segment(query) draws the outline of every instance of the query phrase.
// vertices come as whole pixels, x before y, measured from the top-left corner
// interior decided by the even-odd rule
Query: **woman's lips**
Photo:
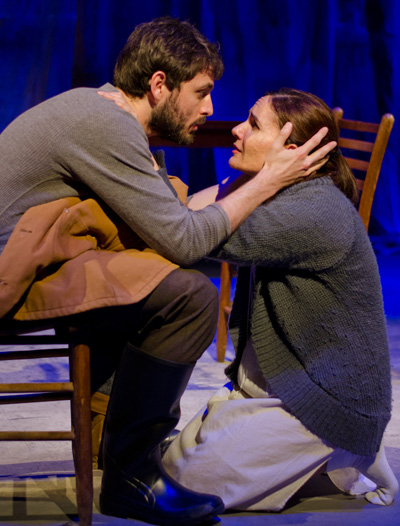
[[[236,144],[234,144],[233,147],[234,149],[232,151],[233,154],[237,154],[241,152],[240,151]]]

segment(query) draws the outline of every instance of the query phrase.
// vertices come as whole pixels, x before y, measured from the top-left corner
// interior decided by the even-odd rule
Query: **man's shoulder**
[[[53,97],[46,100],[43,104],[53,104],[62,105],[67,104],[78,105],[79,107],[83,105],[92,105],[100,102],[105,99],[99,95],[98,92],[100,89],[105,90],[104,86],[100,88],[92,87],[77,87],[63,92]],[[112,85],[105,85],[111,88],[106,90],[111,92]],[[73,106],[69,109],[72,109],[76,106]]]
[[[98,93],[100,91],[115,91],[116,89],[109,83],[97,88],[89,87],[79,87],[64,92],[45,102],[43,108],[43,112],[47,114],[56,112],[55,121],[61,120],[64,122],[73,122],[78,127],[80,132],[83,133],[87,130],[99,129],[112,130],[117,136],[133,136],[137,139],[141,138],[148,143],[144,130],[137,119],[129,113],[115,104],[114,102],[105,98]]]
[[[91,87],[83,86],[72,88],[68,90],[64,91],[48,100],[56,99],[54,100],[65,98],[92,98],[95,96],[100,98],[101,101],[102,97],[98,95],[98,91],[118,91],[111,83],[107,83],[98,87]]]
[[[100,97],[97,93],[97,88],[78,87],[62,92],[46,99],[33,106],[18,117],[19,120],[29,120],[42,119],[46,120],[47,118],[56,120],[63,118],[67,115],[72,119],[76,115],[83,116],[92,110],[92,107],[96,100],[95,96]]]

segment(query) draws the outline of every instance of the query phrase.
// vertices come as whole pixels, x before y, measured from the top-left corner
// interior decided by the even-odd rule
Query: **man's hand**
[[[256,178],[268,176],[269,182],[274,182],[278,190],[305,178],[322,167],[328,160],[327,154],[338,144],[334,141],[332,141],[310,154],[313,149],[317,147],[328,132],[328,128],[325,127],[320,130],[303,145],[292,149],[284,146],[292,130],[292,123],[286,123],[281,130],[271,147],[267,155],[263,169],[257,174]]]
[[[292,123],[287,123],[281,130],[268,152],[264,166],[259,173],[230,194],[218,201],[219,205],[224,209],[231,223],[231,230],[234,231],[249,214],[258,206],[273,196],[281,189],[305,178],[325,164],[327,155],[336,145],[335,141],[330,142],[311,154],[309,154],[320,142],[326,134],[329,129],[323,128],[303,145],[296,148],[285,148],[285,143],[292,130]]]

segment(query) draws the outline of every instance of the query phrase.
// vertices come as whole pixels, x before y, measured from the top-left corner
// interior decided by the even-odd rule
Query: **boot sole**
[[[195,518],[190,518],[186,516],[181,518],[175,514],[174,517],[168,518],[164,518],[156,515],[152,517],[152,509],[140,503],[135,503],[136,510],[132,510],[132,505],[128,506],[123,503],[120,498],[114,499],[111,497],[100,494],[100,498],[99,502],[100,512],[105,515],[126,519],[135,519],[161,526],[176,526],[178,525],[191,526],[208,521],[225,511],[225,508],[223,504],[207,513]]]

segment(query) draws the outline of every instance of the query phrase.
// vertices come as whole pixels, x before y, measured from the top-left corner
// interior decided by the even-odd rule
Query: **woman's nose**
[[[233,128],[231,132],[233,136],[239,139],[241,139],[243,136],[243,123],[241,123]]]

